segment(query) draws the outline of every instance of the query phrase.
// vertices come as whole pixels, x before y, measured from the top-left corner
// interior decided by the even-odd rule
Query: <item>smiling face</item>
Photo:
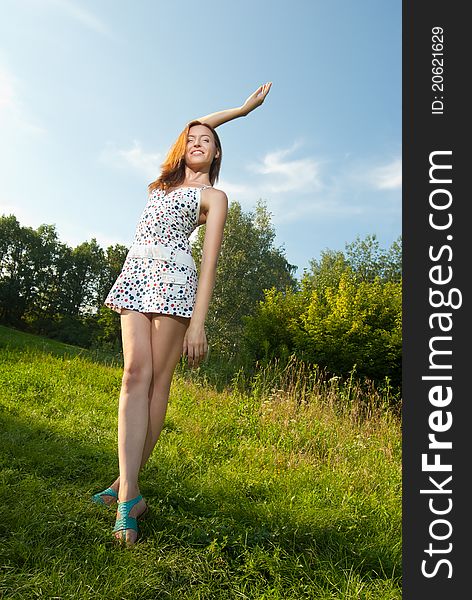
[[[190,127],[187,139],[186,156],[185,154],[186,162],[189,166],[196,166],[200,167],[207,164],[211,165],[215,157],[218,157],[219,154],[212,131],[203,125],[195,125]]]

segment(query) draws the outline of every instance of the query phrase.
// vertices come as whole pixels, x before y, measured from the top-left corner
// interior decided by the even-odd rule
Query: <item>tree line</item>
[[[344,251],[324,250],[319,259],[312,259],[299,280],[295,277],[296,267],[286,260],[284,248],[275,246],[275,231],[266,205],[260,200],[253,211],[244,212],[237,201],[230,204],[218,266],[215,286],[206,324],[206,329],[213,362],[250,369],[273,360],[288,361],[292,357],[324,369],[331,375],[345,376],[353,371],[375,381],[389,380],[399,387],[401,379],[401,237],[387,249],[381,249],[375,234],[348,244]],[[0,217],[0,323],[84,347],[119,353],[121,349],[120,316],[104,305],[103,301],[121,270],[129,248],[118,243],[103,250],[94,238],[73,248],[60,241],[54,226],[43,224],[36,229],[22,226],[14,215]],[[192,248],[198,270],[201,261],[205,228],[200,226]]]

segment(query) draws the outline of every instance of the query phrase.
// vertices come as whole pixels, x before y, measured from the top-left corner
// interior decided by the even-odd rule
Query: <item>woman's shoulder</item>
[[[206,190],[208,199],[209,198],[214,198],[216,202],[217,201],[226,201],[227,203],[228,199],[226,193],[222,190],[211,186],[204,189]]]
[[[228,199],[226,193],[222,190],[213,187],[209,187],[202,190],[201,201],[201,206],[203,209],[204,214],[208,214],[210,210],[219,213],[226,213],[228,209]]]

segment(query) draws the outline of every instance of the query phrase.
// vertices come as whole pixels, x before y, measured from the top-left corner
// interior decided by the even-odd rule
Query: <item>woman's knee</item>
[[[151,320],[147,314],[129,310],[123,313],[121,324],[122,328],[124,363],[122,382],[122,386],[127,389],[146,387],[148,389],[151,383],[152,373]]]
[[[148,389],[151,383],[152,377],[152,366],[150,363],[149,365],[136,362],[131,362],[123,367],[122,385],[123,387],[128,390],[135,388],[144,388]]]

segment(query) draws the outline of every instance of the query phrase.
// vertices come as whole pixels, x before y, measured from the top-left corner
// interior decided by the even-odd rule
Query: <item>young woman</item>
[[[208,349],[204,325],[215,282],[216,270],[228,208],[228,199],[224,192],[212,187],[218,179],[222,156],[222,146],[214,128],[233,119],[244,116],[262,104],[271,87],[271,81],[259,87],[240,107],[217,112],[188,123],[168,153],[158,179],[150,184],[148,200],[137,226],[134,241],[118,277],[103,303],[120,314],[124,365],[118,415],[118,442],[119,476],[110,487],[92,497],[95,502],[108,505],[118,502],[117,518],[113,531],[116,539],[131,545],[135,543],[138,535],[137,519],[147,513],[147,505],[139,491],[138,476],[152,452],[163,426],[174,369],[182,355],[186,355],[189,366],[198,366]],[[188,239],[193,230],[204,223],[206,227],[199,280]]]

